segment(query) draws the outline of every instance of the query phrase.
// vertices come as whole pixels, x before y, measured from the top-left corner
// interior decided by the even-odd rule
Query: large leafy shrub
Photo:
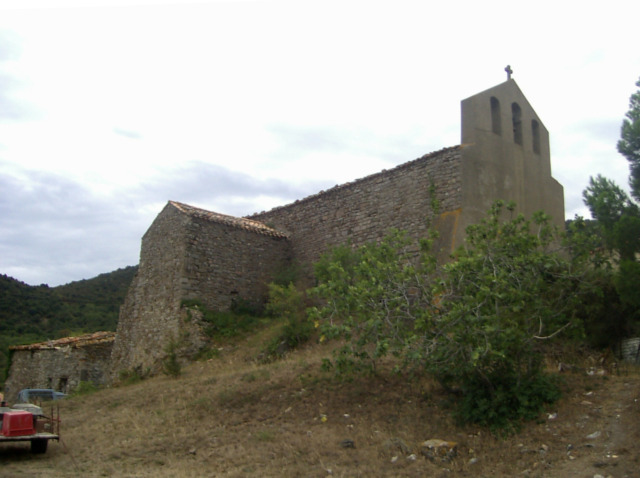
[[[286,286],[275,283],[269,284],[269,298],[266,309],[271,316],[281,320],[285,323],[280,327],[278,334],[269,341],[263,352],[263,360],[268,361],[282,357],[289,351],[296,348],[305,343],[310,339],[313,332],[313,326],[306,314],[305,293],[297,288],[291,282]]]
[[[394,231],[378,244],[368,244],[359,248],[339,247],[324,257],[316,267],[318,285],[313,291],[322,301],[322,305],[311,310],[312,317],[320,324],[324,337],[341,339],[345,345],[339,348],[332,364],[341,372],[364,368],[371,370],[379,359],[390,353],[401,358],[401,367],[418,366],[430,372],[446,387],[462,391],[464,399],[459,402],[458,416],[463,420],[501,427],[511,426],[538,413],[542,404],[559,396],[555,383],[546,376],[542,367],[542,345],[564,331],[581,330],[577,304],[589,287],[584,265],[587,255],[580,253],[560,253],[561,238],[546,215],[538,213],[528,220],[514,212],[515,206],[500,201],[493,206],[485,220],[469,228],[465,245],[449,263],[437,270],[432,256],[428,254],[429,240],[416,245],[402,232]]]
[[[322,339],[342,338],[345,345],[336,352],[334,364],[339,372],[365,368],[372,371],[378,359],[388,354],[402,355],[410,344],[415,342],[417,331],[423,328],[430,315],[433,302],[426,269],[416,260],[418,256],[415,244],[402,231],[392,230],[382,242],[368,244],[356,249],[346,246],[337,247],[322,257],[315,267],[318,284],[313,291],[314,295],[321,299],[322,306],[311,309],[311,316],[321,327]]]

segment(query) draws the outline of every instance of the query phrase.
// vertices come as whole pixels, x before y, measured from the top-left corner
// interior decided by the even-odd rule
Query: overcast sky
[[[591,175],[603,174],[628,190],[628,162],[615,151],[620,127],[640,73],[640,49],[637,42],[640,1],[601,2],[394,1],[113,1],[0,0],[0,272],[32,285],[44,283],[55,286],[138,263],[141,237],[169,199],[239,217],[268,209],[460,143],[460,100],[507,80],[503,67],[512,65],[514,77],[551,134],[552,175],[565,187],[566,218],[587,214],[580,196]]]

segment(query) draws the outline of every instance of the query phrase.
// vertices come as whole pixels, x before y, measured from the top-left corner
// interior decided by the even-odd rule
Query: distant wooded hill
[[[123,302],[128,288],[137,270],[137,266],[130,266],[86,280],[76,281],[59,287],[48,287],[47,285],[31,286],[5,275],[0,275],[0,383],[5,380],[8,362],[8,347],[12,345],[32,343],[98,331],[116,331],[119,309]]]

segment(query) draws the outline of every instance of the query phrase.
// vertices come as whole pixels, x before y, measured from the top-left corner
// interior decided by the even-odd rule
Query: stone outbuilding
[[[260,300],[267,295],[267,285],[278,271],[287,265],[291,258],[290,244],[285,234],[254,220],[234,217],[205,210],[170,200],[143,236],[139,267],[120,312],[118,330],[125,333],[114,345],[112,353],[112,372],[115,379],[122,371],[133,370],[142,375],[159,371],[159,360],[165,356],[169,343],[180,344],[181,353],[196,352],[201,339],[197,325],[183,317],[182,301],[186,299],[200,300],[207,308],[227,311],[235,300]]]
[[[12,404],[17,398],[18,392],[25,388],[42,388],[53,389],[66,393],[72,392],[81,382],[90,382],[98,386],[107,384],[109,380],[111,350],[116,336],[115,332],[98,332],[76,337],[70,337],[44,342],[27,345],[10,346],[10,367],[8,377],[5,383],[5,400]]]
[[[624,360],[631,363],[640,364],[640,337],[635,337],[622,340],[618,354]]]

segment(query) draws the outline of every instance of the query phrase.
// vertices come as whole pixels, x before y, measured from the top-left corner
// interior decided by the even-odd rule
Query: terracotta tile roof
[[[74,347],[74,348],[103,343],[113,342],[117,333],[113,332],[95,332],[95,333],[74,337],[68,337],[34,344],[10,346],[9,349],[16,351],[25,350],[29,351],[38,350],[56,349],[64,347]]]
[[[260,222],[246,218],[231,216],[209,211],[191,206],[186,204],[174,201],[169,201],[170,204],[182,212],[194,217],[201,218],[209,221],[228,225],[264,235],[281,238],[287,238],[288,236],[282,232],[267,226]]]

